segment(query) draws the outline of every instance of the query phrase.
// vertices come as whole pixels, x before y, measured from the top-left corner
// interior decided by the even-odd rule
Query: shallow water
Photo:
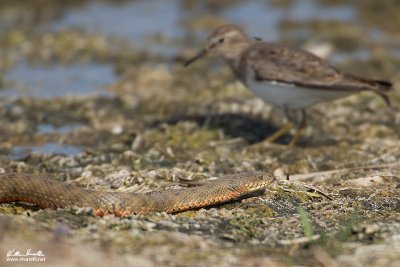
[[[70,133],[70,132],[78,130],[84,126],[82,125],[77,124],[71,125],[64,125],[60,127],[55,127],[54,125],[50,124],[41,124],[37,126],[37,132],[43,134],[47,134],[56,133],[63,134]]]
[[[289,19],[293,21],[320,20],[336,20],[353,21],[357,19],[357,14],[356,10],[353,6],[345,4],[331,7],[324,7],[316,1],[308,0],[303,1],[292,1],[289,6],[283,7],[278,7],[267,1],[245,1],[231,8],[227,8],[223,14],[224,17],[229,21],[242,24],[246,26],[247,30],[255,36],[260,37],[267,41],[277,41],[281,38],[280,29],[280,25],[283,20]]]
[[[106,35],[123,37],[128,39],[136,45],[145,45],[147,36],[157,35],[161,34],[170,39],[182,37],[182,31],[179,26],[181,16],[179,1],[175,0],[168,1],[158,0],[155,1],[138,1],[124,2],[119,4],[115,3],[95,1],[91,1],[80,9],[68,10],[61,19],[49,25],[50,30],[57,31],[72,28],[79,28],[91,33],[98,33]]]
[[[62,144],[51,142],[42,145],[36,146],[17,146],[12,149],[8,157],[12,160],[20,160],[24,158],[28,155],[33,153],[36,154],[44,154],[42,155],[56,154],[68,156],[74,156],[82,152],[83,152],[83,148],[66,144]]]
[[[101,95],[106,96],[111,94],[106,89],[107,85],[115,81],[116,78],[112,66],[105,65],[85,64],[60,65],[44,66],[34,66],[24,63],[20,63],[10,70],[4,77],[12,83],[9,86],[0,90],[0,96],[28,96],[38,98],[49,98],[69,96]]]

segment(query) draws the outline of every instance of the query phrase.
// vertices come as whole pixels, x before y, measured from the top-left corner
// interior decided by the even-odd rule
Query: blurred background
[[[110,94],[106,86],[113,83],[127,71],[129,66],[139,62],[144,65],[149,64],[164,64],[170,67],[191,55],[202,45],[207,34],[220,24],[231,23],[240,25],[252,36],[259,37],[266,41],[286,43],[295,46],[305,47],[327,58],[333,63],[340,64],[356,73],[365,74],[387,79],[392,77],[399,68],[400,49],[400,5],[398,1],[385,0],[381,1],[311,0],[298,1],[292,0],[206,0],[202,1],[190,0],[174,0],[168,1],[158,0],[146,1],[106,0],[102,1],[86,0],[48,0],[22,1],[0,0],[0,96],[30,95],[36,97],[60,97],[65,95]],[[353,69],[352,62],[369,61],[369,65],[363,65],[363,70]]]

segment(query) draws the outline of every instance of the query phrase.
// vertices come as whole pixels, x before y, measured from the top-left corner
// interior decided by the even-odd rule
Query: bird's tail
[[[357,85],[365,90],[370,90],[376,93],[380,96],[381,96],[385,103],[389,106],[391,106],[391,103],[387,93],[393,89],[393,84],[390,82],[381,80],[365,79],[361,78],[351,75],[347,75],[347,78]]]

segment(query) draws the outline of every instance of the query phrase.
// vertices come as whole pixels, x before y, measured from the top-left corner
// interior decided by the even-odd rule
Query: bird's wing
[[[246,65],[252,69],[254,73],[254,78],[259,81],[277,82],[277,83],[293,85],[310,88],[358,91],[362,89],[348,79],[337,69],[325,61],[313,54],[301,49],[297,49],[279,45],[266,43],[256,43],[248,50],[247,61]]]

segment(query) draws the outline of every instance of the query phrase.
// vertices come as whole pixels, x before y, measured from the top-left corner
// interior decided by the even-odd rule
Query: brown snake
[[[265,172],[248,172],[229,175],[208,182],[204,185],[180,190],[176,189],[143,193],[106,192],[94,191],[59,182],[55,180],[36,175],[13,173],[6,173],[0,174],[0,203],[13,202],[25,202],[35,204],[42,208],[56,208],[87,207],[92,208],[97,216],[112,214],[116,216],[126,216],[132,214],[147,214],[153,212],[162,212],[173,213],[218,204],[237,199],[264,188],[273,181],[273,177]]]

